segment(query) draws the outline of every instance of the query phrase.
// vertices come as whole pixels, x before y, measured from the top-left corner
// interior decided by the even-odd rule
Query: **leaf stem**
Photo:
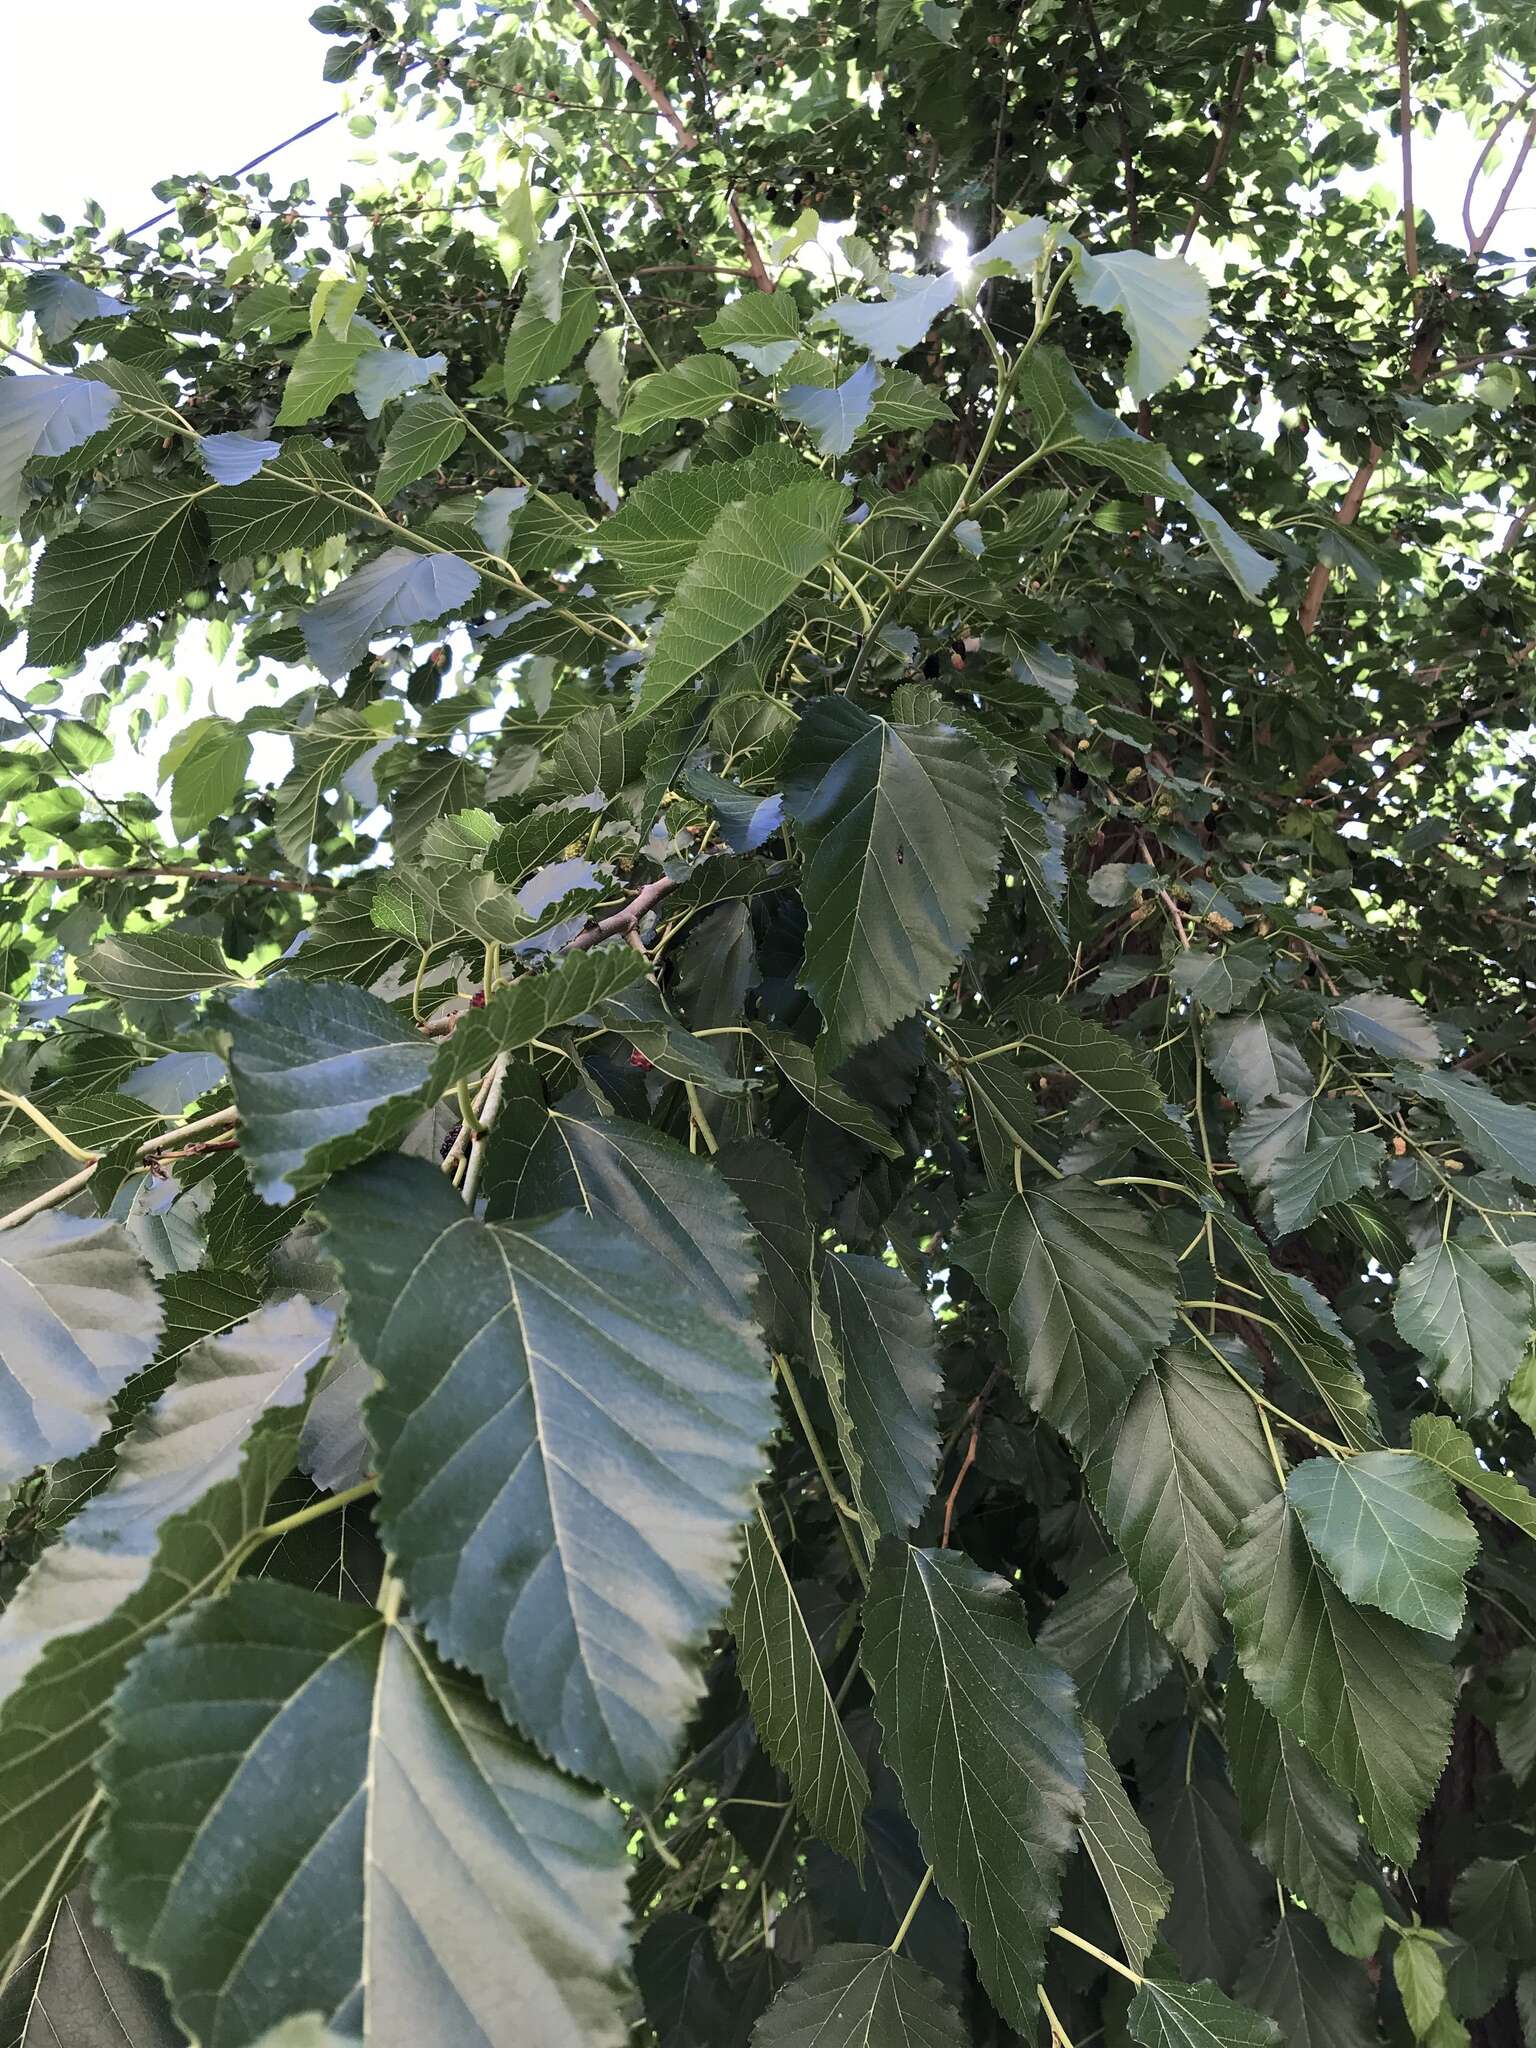
[[[917,1887],[907,1910],[887,1947],[890,1954],[899,1953],[932,1884],[934,1875],[933,1867],[929,1865]]]
[[[718,1154],[719,1144],[702,1104],[697,1086],[692,1080],[685,1080],[684,1087],[692,1119],[704,1141],[707,1150],[711,1155]],[[632,929],[629,936],[634,936]]]
[[[1037,1986],[1037,1997],[1048,2024],[1052,2048],[1073,2048],[1073,2045],[1060,2020],[1042,1984]]]
[[[1109,1969],[1139,1987],[1147,1981],[1143,1975],[1110,1955],[1090,1941],[1058,1923],[1052,1927],[1051,1932],[1092,1957]]]
[[[1180,1308],[1179,1318],[1190,1332],[1210,1351],[1230,1377],[1240,1386],[1259,1410],[1273,1415],[1282,1425],[1295,1431],[1337,1458],[1348,1458],[1355,1455],[1353,1450],[1311,1429],[1257,1391],[1226,1357],[1212,1339]],[[1196,1302],[1187,1306],[1220,1308],[1223,1312],[1242,1314],[1241,1310],[1228,1309],[1228,1305]]]
[[[93,1166],[99,1162],[97,1156],[81,1147],[54,1124],[50,1118],[24,1095],[0,1087],[0,1103],[8,1104],[28,1118],[41,1132],[70,1157]]]

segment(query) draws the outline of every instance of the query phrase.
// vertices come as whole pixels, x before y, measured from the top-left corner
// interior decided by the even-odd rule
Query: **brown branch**
[[[1399,115],[1403,197],[1403,224],[1406,270],[1410,279],[1417,279],[1419,272],[1412,144],[1412,105],[1410,60],[1411,40],[1407,12],[1403,0],[1399,0],[1397,11],[1397,47],[1399,90]]]
[[[698,148],[698,140],[680,116],[673,102],[651,73],[642,66],[620,39],[609,32],[586,0],[572,0],[573,8],[601,38],[612,56],[649,97],[659,113],[675,132],[681,149],[691,153]]]
[[[759,290],[770,292],[775,291],[775,284],[769,273],[758,244],[740,209],[733,189],[727,196],[727,210],[732,228],[747,260],[748,272]]]
[[[224,885],[259,887],[291,893],[318,894],[337,893],[338,886],[309,879],[297,879],[207,868],[139,865],[121,868],[71,865],[30,867],[0,866],[0,878],[77,880],[92,879],[116,880],[161,879],[200,880]]]
[[[654,904],[677,885],[671,878],[664,877],[644,886],[629,903],[620,910],[596,922],[570,940],[565,950],[577,951],[587,949],[612,936],[624,934],[635,929]]]
[[[1194,659],[1186,656],[1183,661],[1184,672],[1190,684],[1199,719],[1202,750],[1208,766],[1213,762],[1218,752],[1213,704],[1204,673]]]
[[[1257,43],[1251,43],[1240,57],[1222,126],[1218,133],[1210,163],[1197,189],[1191,212],[1178,253],[1185,256],[1191,244],[1210,193],[1225,164],[1242,112],[1248,83],[1259,53]],[[1251,25],[1255,32],[1268,14],[1272,0],[1263,0]]]

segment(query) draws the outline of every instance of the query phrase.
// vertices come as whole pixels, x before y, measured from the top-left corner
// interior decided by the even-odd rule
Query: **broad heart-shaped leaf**
[[[279,443],[236,431],[204,436],[199,440],[197,454],[206,474],[217,484],[224,487],[234,487],[247,483],[282,452]]]
[[[22,511],[27,495],[23,477],[24,465],[34,456],[60,456],[72,451],[108,425],[119,395],[103,382],[67,376],[41,375],[0,378],[0,522],[11,525]]]
[[[814,1050],[789,1033],[758,1024],[754,1033],[792,1088],[818,1113],[872,1148],[893,1159],[902,1157],[902,1143],[888,1130],[872,1108],[859,1100],[822,1069]]]
[[[1224,1722],[1228,1762],[1243,1838],[1281,1884],[1332,1921],[1346,1915],[1351,1895],[1362,1874],[1362,1834],[1352,1803],[1329,1779],[1297,1738],[1260,1704],[1239,1667],[1233,1667],[1224,1690]]]
[[[774,443],[739,461],[704,464],[686,471],[656,470],[639,481],[616,513],[598,525],[592,541],[603,556],[663,591],[672,588],[697,553],[715,520],[729,505],[750,496],[776,491],[812,475],[804,461],[787,445]]]
[[[1417,1854],[1418,1822],[1435,1789],[1448,1754],[1456,1674],[1431,1639],[1374,1610],[1354,1607],[1313,1558],[1297,1516],[1282,1495],[1255,1510],[1235,1532],[1223,1580],[1240,1663],[1257,1699],[1302,1741],[1337,1784],[1354,1798],[1373,1844],[1389,1859],[1406,1867]]]
[[[353,322],[346,339],[324,331],[308,340],[296,353],[284,385],[281,406],[275,423],[280,426],[300,425],[319,419],[341,395],[351,391],[359,358],[373,342],[373,332],[360,321]]]
[[[223,560],[249,555],[275,554],[291,548],[311,548],[345,531],[353,515],[349,505],[356,491],[337,453],[309,436],[293,436],[284,442],[280,454],[246,484],[212,493],[204,502],[216,558]]]
[[[635,708],[636,717],[648,717],[782,605],[809,573],[831,554],[850,496],[845,487],[826,478],[808,477],[805,481],[731,503],[718,516],[678,581],[647,664]]]
[[[1277,573],[1277,566],[1260,555],[1190,483],[1163,448],[1142,439],[1129,425],[1094,403],[1058,349],[1038,346],[1020,372],[1018,391],[1034,417],[1042,454],[1069,454],[1087,465],[1108,469],[1135,491],[1171,498],[1191,511],[1218,561],[1247,597],[1259,598]]]
[[[389,628],[435,620],[467,603],[479,585],[479,573],[452,554],[423,555],[408,547],[393,547],[353,574],[301,614],[300,625],[313,664],[332,680],[342,677],[366,655],[371,638]]]
[[[161,761],[161,779],[171,776],[172,827],[180,840],[190,840],[211,820],[228,814],[237,804],[251,757],[251,737],[218,716],[196,720],[178,736]]]
[[[1468,1864],[1457,1880],[1452,1900],[1452,1918],[1459,1931],[1500,1955],[1527,1963],[1536,1957],[1536,1857],[1528,1855],[1514,1860],[1480,1858]]]
[[[1083,1711],[1112,1732],[1122,1709],[1150,1692],[1169,1671],[1172,1656],[1152,1625],[1119,1555],[1106,1555],[1079,1572],[1050,1612],[1039,1633],[1040,1646],[1073,1677]]]
[[[1441,1057],[1440,1041],[1424,1012],[1405,998],[1381,991],[1372,991],[1337,1002],[1326,1013],[1328,1028],[1361,1050],[1398,1060],[1434,1063]]]
[[[710,419],[740,388],[741,374],[735,365],[712,356],[689,356],[667,369],[638,379],[630,388],[619,423],[625,433],[638,434],[659,423],[677,419]]]
[[[785,1772],[806,1825],[858,1868],[863,1860],[862,1817],[869,1798],[868,1778],[840,1721],[803,1614],[768,1523],[760,1513],[748,1521],[745,1553],[733,1594],[730,1625],[737,1644],[737,1670],[765,1751]]]
[[[1067,1179],[1017,1195],[986,1193],[975,1196],[963,1211],[951,1253],[981,1285],[1005,1328],[1011,1363],[1033,1405],[1086,1456],[1096,1451],[1171,1332],[1178,1289],[1176,1255],[1153,1236],[1135,1203],[1083,1180]]]
[[[1172,1883],[1173,1897],[1164,1925],[1164,1936],[1185,1978],[1211,1978],[1225,1989],[1234,1983],[1243,1962],[1269,1920],[1274,1884],[1241,1841],[1234,1798],[1215,1758],[1206,1755],[1197,1731],[1193,1751],[1187,1736],[1175,1749],[1176,1759],[1146,1806],[1146,1820],[1159,1862]]]
[[[150,1645],[114,1698],[102,1776],[111,1800],[98,1851],[97,1906],[129,1956],[165,1977],[178,2019],[209,2048],[232,2048],[295,2012],[317,2011],[344,2033],[438,2048],[495,2048],[535,2040],[552,2048],[617,2048],[624,2041],[625,1861],[621,1818],[599,1793],[572,1783],[525,1750],[478,1689],[439,1665],[415,1631],[364,1606],[345,1605],[277,1583],[248,1581],[198,1608]]]
[[[154,1358],[162,1321],[161,1303],[122,1226],[100,1219],[45,1213],[0,1233],[0,1485],[88,1447],[105,1428],[112,1399],[128,1379]]]
[[[873,359],[856,369],[843,383],[825,387],[809,384],[788,385],[779,398],[779,408],[786,418],[806,427],[814,436],[816,452],[823,457],[845,454],[868,417],[882,374]]]
[[[1082,1735],[1069,1678],[1033,1647],[1018,1593],[956,1552],[913,1549],[891,1543],[882,1548],[866,1603],[863,1657],[891,1762],[940,1890],[966,1921],[980,1977],[999,2012],[1015,2027],[1032,2029],[1046,1932],[1058,1914],[1060,1872],[1082,1812],[1086,1768]]]
[[[726,306],[709,322],[699,329],[699,338],[708,346],[739,357],[764,376],[777,375],[797,350],[801,319],[791,291],[765,292],[749,290]]]
[[[35,315],[41,332],[52,345],[67,340],[82,323],[102,318],[113,319],[127,317],[132,309],[119,299],[85,284],[61,270],[34,271],[26,280],[25,305]]]
[[[1448,1478],[1437,1466],[1413,1456],[1384,1450],[1339,1461],[1329,1456],[1309,1459],[1289,1473],[1287,1493],[1312,1549],[1349,1599],[1374,1606],[1410,1626],[1453,1639],[1459,1632],[1466,1603],[1466,1574],[1478,1555],[1478,1537]]]
[[[1283,2037],[1274,2020],[1235,2002],[1208,1979],[1192,1986],[1149,1979],[1140,1986],[1130,2004],[1125,2022],[1132,2038],[1144,2048],[1282,2048]]]
[[[1446,1417],[1422,1414],[1414,1419],[1411,1432],[1412,1450],[1422,1459],[1434,1463],[1466,1491],[1476,1496],[1528,1536],[1536,1538],[1536,1498],[1512,1475],[1488,1466],[1479,1455],[1470,1438]]]
[[[946,724],[903,726],[872,716],[841,696],[819,698],[803,715],[786,760],[785,799],[806,862],[801,894],[810,923],[801,978],[825,1019],[818,1060],[827,1069],[918,1009],[944,983],[969,943],[991,897],[1002,840],[1003,777],[975,740]]]
[[[1072,284],[1081,305],[1120,314],[1132,343],[1125,380],[1133,398],[1141,402],[1177,376],[1202,339],[1209,322],[1209,294],[1202,275],[1183,257],[1157,257],[1135,249],[1102,256],[1081,254]]]
[[[8,2048],[186,2048],[186,2037],[174,2023],[159,1980],[127,1964],[94,1916],[84,1884],[59,1901],[44,1936],[17,1974],[0,1989],[0,2038]]]
[[[1083,1813],[1079,1826],[1080,1837],[1101,1883],[1125,1954],[1134,1966],[1143,1966],[1152,1952],[1160,1926],[1171,1902],[1172,1892],[1158,1864],[1144,1826],[1131,1805],[1125,1786],[1097,1724],[1084,1714],[1082,1724],[1086,1772]]]
[[[217,486],[209,484],[193,489],[163,480],[122,482],[114,491],[89,498],[80,526],[48,543],[37,569],[29,612],[26,660],[30,667],[68,664],[128,623],[150,617],[184,592],[207,560],[206,530],[200,500]]]
[[[85,955],[79,964],[82,977],[91,988],[120,999],[167,1002],[221,987],[243,985],[243,978],[229,966],[216,939],[162,928],[153,932],[123,934],[104,940]]]
[[[401,489],[439,467],[462,444],[468,430],[463,414],[444,392],[425,392],[407,402],[390,426],[373,494],[386,505]]]
[[[140,1424],[124,1453],[125,1487],[93,1514],[80,1546],[71,1538],[38,1567],[35,1591],[19,1597],[7,1616],[6,1664],[21,1680],[0,1706],[0,1812],[5,1815],[6,1861],[0,1869],[0,1980],[26,1948],[79,1863],[99,1805],[95,1770],[108,1702],[127,1665],[166,1621],[216,1589],[262,1524],[275,1487],[292,1472],[301,1409],[273,1404],[275,1392],[297,1401],[312,1356],[310,1339],[322,1320],[314,1310],[263,1309],[239,1336],[221,1337],[187,1364],[187,1394],[175,1388]],[[253,1419],[249,1398],[252,1374],[267,1381],[268,1403]],[[114,1529],[127,1548],[119,1560],[89,1538]],[[247,1405],[238,1413],[223,1409],[225,1391]],[[285,1329],[292,1342],[270,1347],[273,1329]],[[147,1574],[141,1551],[156,1544]]]
[[[1228,1538],[1247,1511],[1277,1490],[1252,1401],[1218,1364],[1191,1350],[1172,1350],[1137,1386],[1119,1426],[1087,1474],[1101,1513],[1157,1626],[1199,1669],[1208,1664],[1223,1637],[1220,1573]]]
[[[596,293],[587,287],[564,291],[560,321],[551,324],[531,297],[525,299],[512,323],[505,352],[503,370],[505,396],[509,404],[515,404],[525,389],[556,377],[570,364],[596,327],[599,307]]]
[[[1415,1090],[1425,1099],[1441,1106],[1474,1156],[1485,1166],[1503,1170],[1530,1186],[1536,1187],[1536,1111],[1527,1105],[1505,1102],[1475,1076],[1436,1070],[1400,1068],[1393,1077],[1399,1086]]]
[[[448,366],[446,355],[420,356],[404,349],[380,348],[366,351],[358,360],[352,386],[360,408],[367,419],[378,418],[385,404],[419,388],[433,378],[444,375]]]
[[[753,2031],[752,2048],[965,2048],[966,2031],[939,1983],[909,1960],[886,1947],[844,1943],[818,1952],[780,1993]]]
[[[1254,1013],[1214,1018],[1204,1028],[1205,1051],[1211,1069],[1228,1093],[1246,1110],[1261,1102],[1311,1094],[1312,1073],[1283,1023],[1274,1013],[1263,1010]]]
[[[872,1543],[877,1536],[905,1537],[915,1525],[931,1494],[940,1452],[934,1412],[940,1390],[933,1314],[908,1275],[873,1256],[829,1253],[822,1263],[819,1296],[839,1383],[833,1409],[848,1452],[856,1502]]]
[[[1306,2048],[1370,2048],[1376,2039],[1374,1986],[1360,1962],[1338,1951],[1319,1919],[1298,1908],[1288,1907],[1268,1941],[1252,1954],[1235,1988],[1241,2003],[1274,2019],[1285,2042],[1306,2044]]]
[[[225,1040],[236,1104],[241,1114],[242,1157],[255,1189],[267,1203],[284,1203],[403,1135],[421,1112],[435,1049],[378,997],[348,984],[277,978],[257,990],[242,993],[212,1007],[211,1016]]]
[[[959,280],[952,271],[932,276],[890,278],[890,296],[880,301],[840,300],[825,308],[813,325],[834,325],[881,362],[892,362],[923,341],[934,321],[953,305],[959,293]]]
[[[640,1238],[609,1222],[569,1213],[528,1228],[475,1222],[433,1164],[399,1157],[370,1163],[330,1182],[319,1203],[347,1292],[350,1335],[383,1383],[367,1412],[380,1463],[379,1523],[423,1624],[449,1657],[479,1674],[505,1709],[558,1762],[636,1799],[650,1798],[664,1779],[696,1689],[696,1647],[724,1611],[745,1515],[775,1414],[762,1350],[663,1267]]]
[[[294,769],[278,789],[274,824],[279,843],[286,857],[297,867],[307,867],[311,845],[316,838],[326,790],[341,787],[350,770],[381,750],[388,743],[389,729],[376,724],[366,715],[341,704],[321,713],[312,726],[294,736]]]
[[[1522,1360],[1532,1335],[1531,1286],[1509,1249],[1501,1245],[1447,1241],[1419,1251],[1400,1272],[1392,1310],[1398,1330],[1428,1361],[1430,1374],[1448,1403],[1465,1419],[1482,1414],[1500,1400]]]
[[[1128,1125],[1142,1144],[1200,1189],[1209,1189],[1210,1178],[1163,1093],[1120,1035],[1074,1012],[1066,1004],[1025,998],[1009,1004],[1004,1019],[1008,1038],[1051,1065],[1060,1066],[1113,1117]]]
[[[1384,1155],[1381,1139],[1355,1130],[1352,1111],[1345,1105],[1307,1094],[1262,1102],[1248,1110],[1230,1139],[1230,1150],[1249,1184],[1270,1196],[1275,1233],[1283,1236],[1307,1226],[1320,1212],[1374,1181]]]

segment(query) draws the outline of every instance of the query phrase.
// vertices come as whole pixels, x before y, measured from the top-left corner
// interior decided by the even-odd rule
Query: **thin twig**
[[[674,131],[683,150],[692,154],[699,147],[697,138],[682,119],[670,98],[651,73],[640,64],[620,38],[610,32],[585,0],[572,0],[574,10],[600,36],[611,55],[648,96],[659,113]]]
[[[338,886],[305,878],[298,879],[208,868],[136,865],[121,868],[79,865],[61,866],[0,866],[0,877],[17,879],[104,880],[167,879],[195,880],[230,886],[251,886],[292,893],[320,894],[337,893]]]

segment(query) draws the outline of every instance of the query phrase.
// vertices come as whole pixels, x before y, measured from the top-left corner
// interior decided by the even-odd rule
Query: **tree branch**
[[[150,878],[197,880],[231,886],[260,887],[282,892],[312,894],[337,893],[338,886],[313,880],[263,875],[201,867],[156,866],[136,865],[123,868],[72,865],[68,866],[0,866],[0,878],[79,880],[87,879],[128,880]]]
[[[1254,42],[1249,45],[1239,60],[1222,125],[1218,133],[1211,160],[1198,188],[1178,254],[1187,254],[1202,215],[1206,201],[1226,161],[1243,108],[1247,86],[1258,56],[1258,44]],[[1262,0],[1251,26],[1255,34],[1269,12],[1273,0]]]
[[[733,190],[727,194],[727,209],[732,228],[746,256],[749,273],[758,289],[772,293],[776,288],[755,238],[741,213]]]
[[[698,148],[698,140],[680,116],[673,102],[652,74],[642,66],[620,39],[608,31],[599,17],[585,0],[572,0],[573,9],[600,36],[611,55],[648,96],[659,113],[675,132],[681,149],[691,153]]]

